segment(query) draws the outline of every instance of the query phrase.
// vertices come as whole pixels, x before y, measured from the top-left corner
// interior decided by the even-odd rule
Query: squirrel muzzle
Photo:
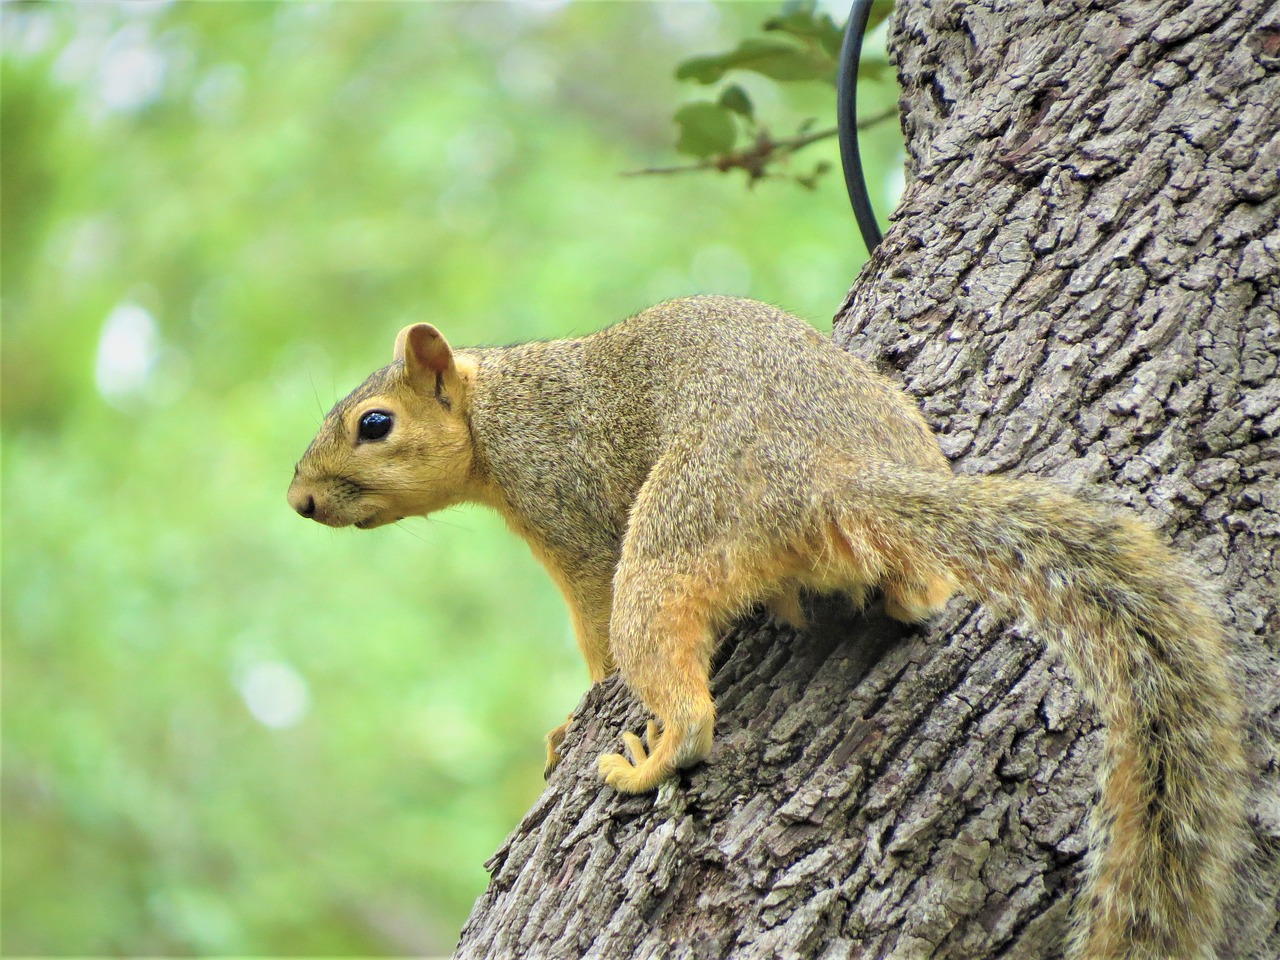
[[[317,482],[298,474],[291,484],[287,496],[290,506],[301,516],[332,527],[354,526],[360,529],[369,529],[399,520],[402,516],[390,514],[374,505],[363,502],[358,485],[348,481],[340,481],[336,486],[332,483]]]

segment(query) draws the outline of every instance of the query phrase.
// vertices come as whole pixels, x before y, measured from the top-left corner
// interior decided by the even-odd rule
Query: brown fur
[[[645,739],[624,733],[625,754],[605,754],[598,763],[604,780],[622,792],[646,792],[709,753],[715,713],[707,679],[717,632],[754,602],[764,601],[795,623],[804,620],[797,593],[805,588],[845,591],[859,604],[878,587],[890,614],[906,621],[929,617],[958,591],[1032,624],[1052,643],[1107,722],[1109,734],[1071,955],[1087,958],[1213,958],[1243,839],[1241,707],[1228,673],[1221,629],[1200,599],[1197,579],[1140,523],[1114,518],[1037,482],[953,476],[918,410],[893,384],[797,320],[761,303],[708,297],[666,303],[588,338],[453,353],[432,327],[407,327],[397,341],[396,360],[336,406],[298,466],[289,501],[303,514],[333,525],[373,526],[469,499],[497,508],[548,569],[565,596],[593,681],[616,669],[656,716]],[[394,413],[397,425],[383,440],[356,442],[357,422],[371,408]],[[548,735],[548,767],[555,766],[565,725]]]

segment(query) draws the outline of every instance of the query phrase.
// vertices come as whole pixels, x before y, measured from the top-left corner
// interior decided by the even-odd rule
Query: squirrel
[[[490,505],[530,546],[564,595],[592,682],[617,672],[653,715],[644,738],[623,732],[624,753],[602,754],[597,765],[605,782],[623,793],[648,792],[710,753],[715,712],[708,679],[713,648],[722,629],[757,602],[794,624],[801,620],[800,591],[844,592],[861,604],[878,588],[888,614],[907,623],[929,619],[960,593],[1043,632],[1107,725],[1082,892],[1077,899],[1068,955],[1078,958],[1212,958],[1222,933],[1224,908],[1245,843],[1243,721],[1222,634],[1194,574],[1145,525],[1088,504],[1033,479],[955,475],[919,409],[896,384],[792,315],[751,300],[701,296],[662,303],[602,331],[576,339],[454,350],[434,326],[418,322],[399,332],[392,361],[332,408],[296,468],[287,500],[300,515],[331,526],[368,529],[466,501]],[[547,734],[548,771],[557,764],[566,723]]]

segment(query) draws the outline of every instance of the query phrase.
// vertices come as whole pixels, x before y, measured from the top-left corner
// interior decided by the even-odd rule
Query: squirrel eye
[[[392,415],[383,411],[374,410],[366,413],[360,418],[358,425],[358,439],[362,441],[378,440],[384,438],[391,430],[394,420]]]

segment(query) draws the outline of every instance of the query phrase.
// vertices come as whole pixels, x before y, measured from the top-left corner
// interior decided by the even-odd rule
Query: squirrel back
[[[764,304],[717,296],[663,303],[604,331],[576,339],[454,352],[434,328],[420,323],[400,332],[392,362],[337,404],[297,467],[288,498],[298,513],[331,525],[371,527],[467,500],[492,505],[525,540],[564,593],[592,680],[617,672],[655,715],[643,738],[624,732],[625,754],[604,754],[598,764],[605,782],[624,792],[647,792],[709,754],[716,710],[709,689],[710,659],[722,626],[761,600],[786,619],[801,621],[801,590],[841,591],[860,603],[879,590],[890,615],[908,621],[927,619],[959,592],[1032,624],[1059,654],[1107,723],[1108,733],[1071,956],[1091,960],[1213,958],[1244,837],[1242,715],[1220,627],[1210,614],[1195,577],[1142,523],[1115,517],[1037,481],[954,476],[918,409],[895,385],[791,316]],[[548,734],[548,771],[555,766],[568,723]]]
[[[710,444],[737,467],[720,473],[721,495],[742,508],[755,504],[760,513],[799,513],[810,480],[832,459],[852,457],[899,462],[942,472],[950,468],[916,406],[865,362],[835,348],[807,323],[766,304],[723,297],[699,297],[667,302],[587,337],[460,352],[477,360],[479,374],[469,407],[478,469],[502,495],[504,514],[535,530],[539,539],[565,550],[601,548],[604,537],[618,550],[634,500],[657,460],[670,449]]]

